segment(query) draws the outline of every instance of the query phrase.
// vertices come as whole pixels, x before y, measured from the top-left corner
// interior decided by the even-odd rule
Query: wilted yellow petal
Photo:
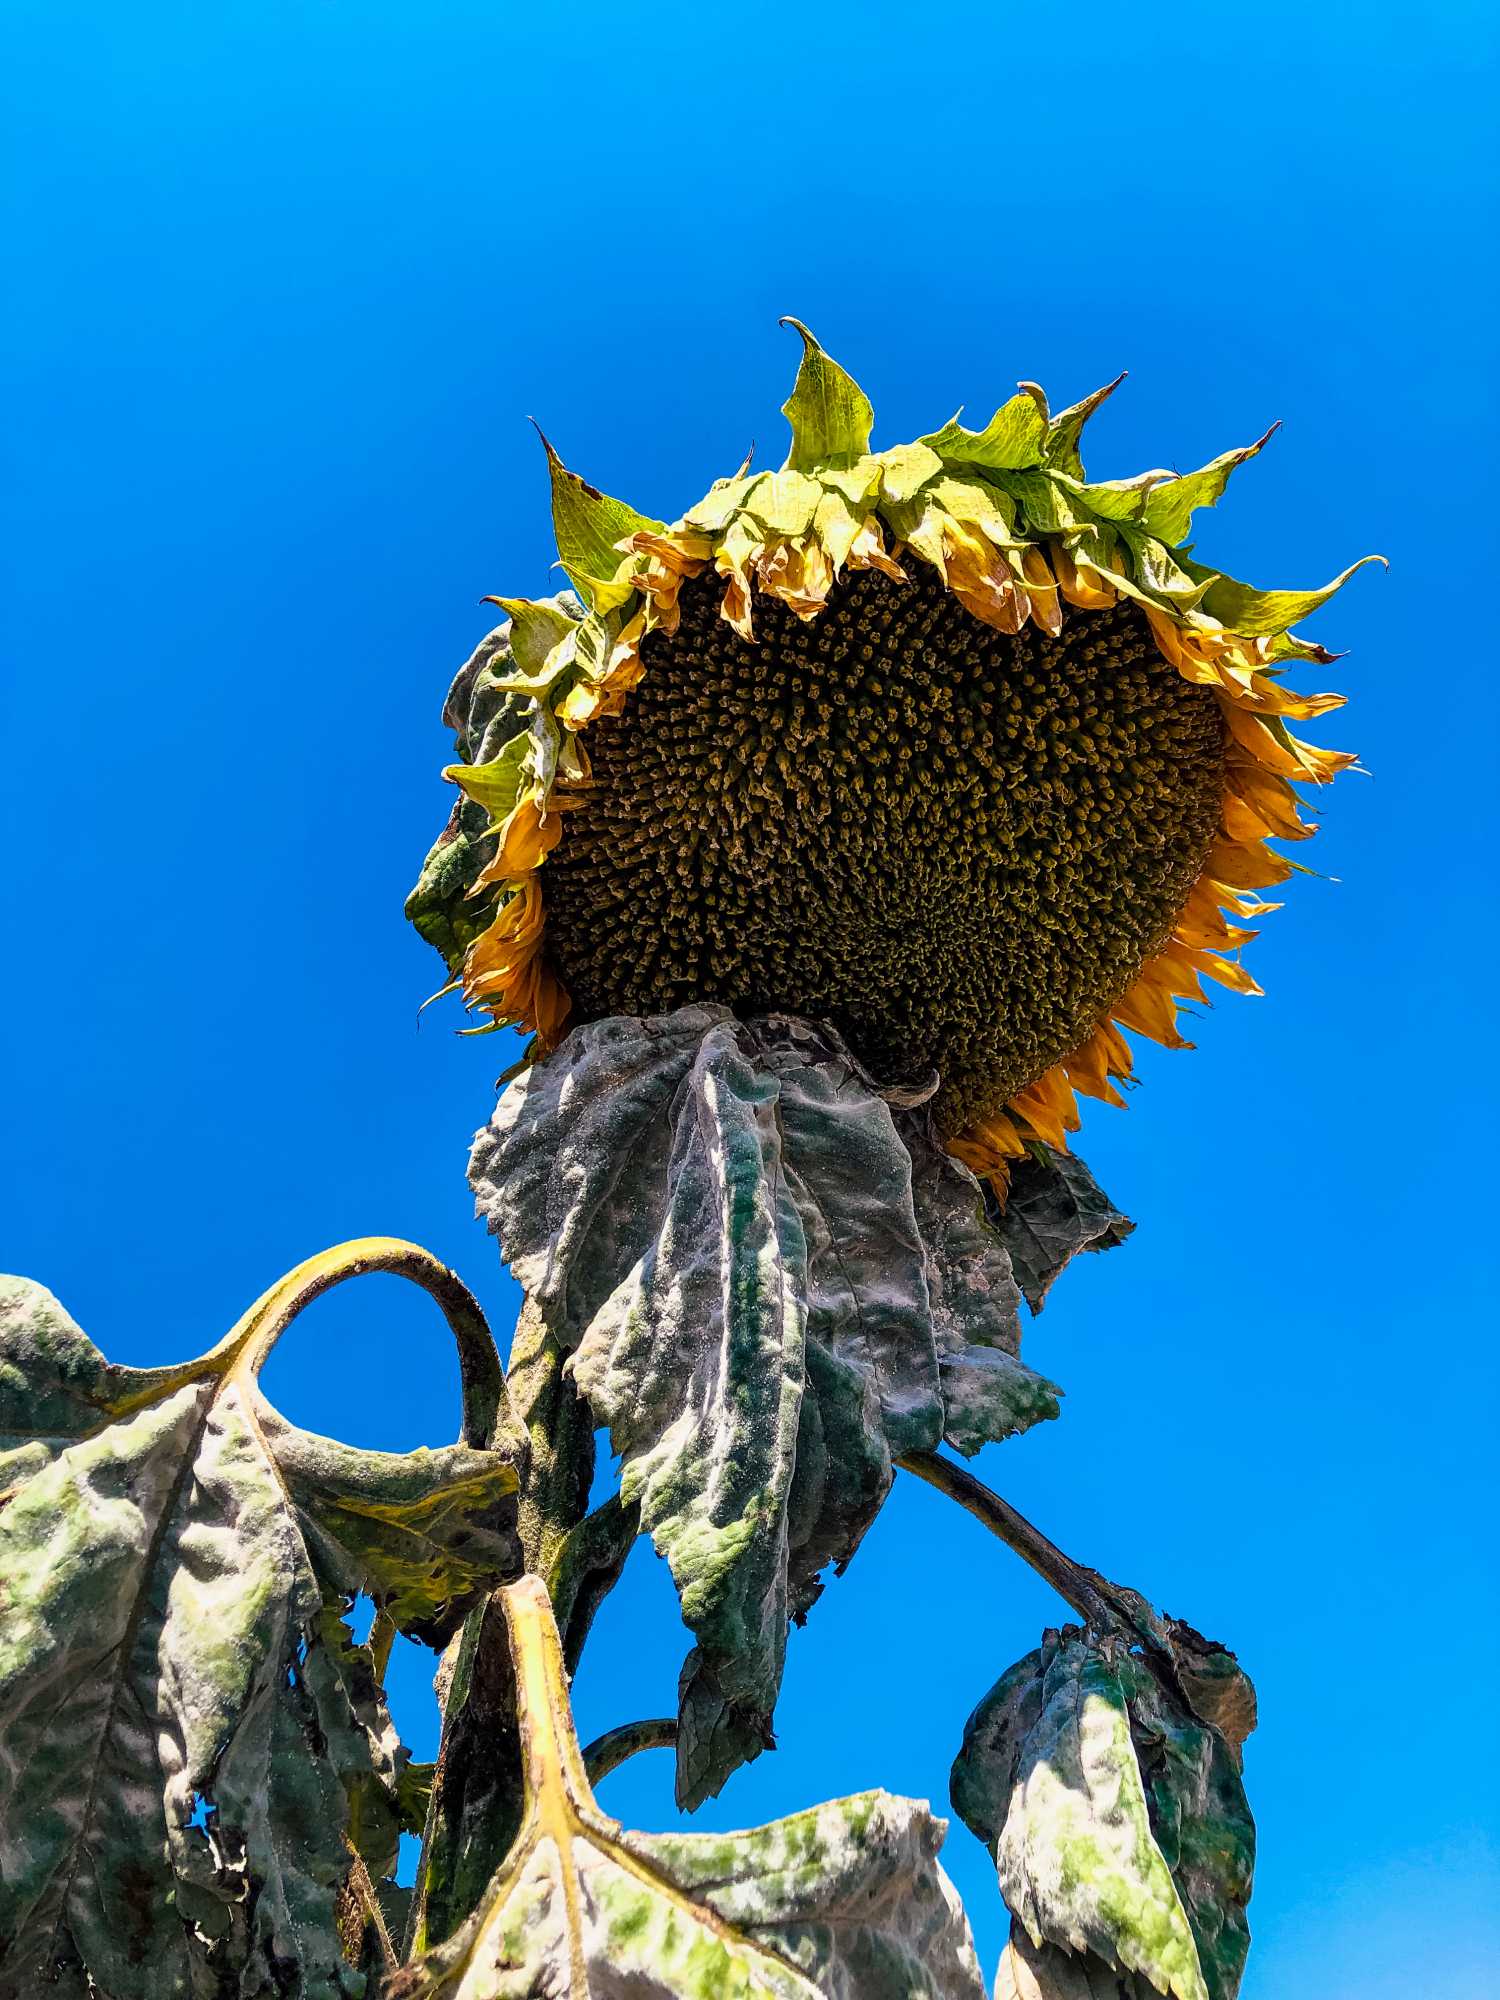
[[[991,545],[987,539],[949,519],[945,524],[944,535],[948,586],[971,613],[995,629],[1008,633],[1018,632],[1029,610],[1029,598],[1017,589],[1011,567],[1004,553]]]
[[[1063,620],[1061,593],[1057,582],[1040,548],[1028,545],[1021,555],[1022,573],[1027,585],[1032,619],[1054,637],[1061,633]]]
[[[1058,1064],[1008,1101],[1007,1109],[1013,1116],[1022,1119],[1036,1135],[1046,1143],[1062,1151],[1067,1151],[1067,1134],[1081,1130],[1081,1123],[1072,1089],[1062,1067]]]
[[[839,491],[825,491],[814,516],[812,531],[826,553],[835,577],[842,571],[861,528],[861,523]]]
[[[906,573],[885,549],[877,516],[871,515],[863,523],[849,551],[848,564],[850,568],[875,569],[898,581],[907,582]]]
[[[1214,880],[1235,888],[1249,889],[1275,885],[1288,879],[1294,871],[1291,863],[1259,842],[1239,844],[1218,835],[1210,849],[1205,870]]]
[[[1078,567],[1062,540],[1052,540],[1048,546],[1052,568],[1063,597],[1076,606],[1088,609],[1107,608],[1117,602],[1117,593],[1104,583],[1092,566]]]

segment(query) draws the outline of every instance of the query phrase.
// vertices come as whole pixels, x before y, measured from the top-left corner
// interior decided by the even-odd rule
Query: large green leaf
[[[804,351],[792,394],[782,409],[793,429],[793,439],[784,470],[803,471],[822,466],[848,468],[868,451],[873,419],[872,406],[852,378],[825,353],[809,330],[795,319],[787,318],[780,323],[795,327],[804,341]]]
[[[980,1219],[981,1197],[972,1177],[927,1146],[918,1180],[887,1105],[829,1029],[781,1015],[742,1022],[708,1005],[648,1020],[608,1019],[575,1031],[554,1056],[514,1081],[476,1145],[470,1178],[504,1255],[571,1359],[570,1370],[623,1459],[621,1493],[668,1560],[697,1646],[683,1673],[677,1795],[693,1806],[767,1743],[789,1621],[814,1602],[822,1569],[849,1561],[891,1485],[893,1458],[933,1447],[944,1433],[965,1452],[1057,1413],[1054,1389],[1019,1362],[1018,1302],[1003,1247]]]
[[[395,1976],[390,2000],[538,2000],[541,1995],[619,1994],[638,2000],[985,2000],[963,1907],[936,1859],[946,1828],[920,1803],[873,1792],[821,1806],[764,1827],[725,1835],[645,1835],[627,1831],[598,1810],[574,1734],[559,1638],[541,1581],[530,1575],[500,1593],[509,1627],[526,1776],[523,1820],[514,1845],[469,1920],[449,1939]]]
[[[30,1995],[66,1968],[117,2000],[206,1992],[282,1993],[290,1976],[310,2000],[362,1991],[335,1929],[335,1901],[357,1850],[379,1871],[393,1861],[404,1764],[380,1702],[371,1655],[353,1646],[340,1618],[345,1598],[362,1590],[407,1629],[440,1639],[481,1591],[516,1568],[514,1434],[496,1354],[478,1308],[453,1275],[414,1246],[379,1237],[322,1254],[275,1285],[212,1353],[181,1367],[139,1370],[110,1365],[48,1293],[25,1279],[0,1281],[0,1991]],[[436,1295],[460,1340],[466,1443],[404,1455],[352,1451],[289,1426],[260,1397],[255,1378],[271,1347],[302,1306],[332,1283],[371,1269],[407,1275]]]
[[[950,1783],[955,1810],[996,1855],[1001,1891],[1019,1923],[999,1987],[1071,2000],[1076,1995],[1134,1995],[1147,1983],[1182,2000],[1234,2000],[1249,1943],[1245,1915],[1253,1874],[1254,1828],[1241,1785],[1238,1729],[1253,1725],[1253,1690],[1229,1655],[1177,1621],[1159,1619],[1138,1595],[1095,1579],[1121,1622],[1100,1636],[1067,1625],[1006,1673],[969,1719]]]

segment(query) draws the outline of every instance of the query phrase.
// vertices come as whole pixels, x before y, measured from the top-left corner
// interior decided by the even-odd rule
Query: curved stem
[[[1008,1545],[1057,1591],[1089,1625],[1104,1632],[1118,1628],[1122,1621],[1083,1568],[1070,1559],[997,1494],[960,1467],[932,1452],[917,1452],[898,1459],[896,1464],[952,1498]]]
[[[675,1747],[679,1724],[674,1716],[641,1720],[613,1728],[592,1741],[582,1752],[590,1784],[595,1786],[614,1769],[637,1753],[651,1749]]]
[[[500,1357],[481,1307],[456,1274],[421,1247],[397,1238],[374,1237],[357,1239],[318,1254],[288,1273],[252,1307],[224,1345],[244,1344],[235,1364],[247,1377],[255,1378],[291,1322],[318,1296],[349,1278],[380,1272],[400,1276],[422,1287],[438,1304],[454,1336],[459,1355],[463,1412],[460,1442],[479,1449],[501,1441],[501,1433],[520,1430],[511,1414]]]

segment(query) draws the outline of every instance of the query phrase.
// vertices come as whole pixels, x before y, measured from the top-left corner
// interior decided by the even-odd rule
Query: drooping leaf
[[[804,351],[792,394],[782,409],[793,429],[793,439],[784,470],[805,471],[818,466],[848,467],[868,452],[874,410],[854,380],[823,351],[811,332],[796,319],[787,318],[781,324],[794,326],[804,341]]]
[[[671,1564],[685,1620],[699,1640],[683,1676],[678,1753],[678,1798],[695,1805],[767,1742],[790,1616],[802,1616],[818,1594],[820,1570],[849,1560],[891,1486],[893,1457],[933,1447],[946,1429],[963,1451],[1056,1413],[1055,1392],[1018,1362],[1018,1320],[1003,1247],[981,1223],[978,1188],[957,1164],[924,1155],[921,1198],[933,1240],[918,1228],[911,1157],[885,1104],[829,1029],[781,1015],[738,1022],[722,1007],[693,1007],[655,1018],[595,1021],[510,1086],[476,1144],[470,1180],[511,1267],[571,1358],[570,1371],[623,1458],[621,1493]]]
[[[403,1775],[367,1653],[351,1647],[338,1599],[364,1590],[410,1628],[440,1635],[479,1592],[517,1567],[514,1466],[486,1446],[498,1427],[513,1454],[520,1442],[502,1411],[505,1384],[482,1315],[451,1273],[411,1245],[371,1238],[310,1260],[270,1290],[212,1353],[182,1367],[141,1370],[111,1366],[45,1290],[24,1280],[0,1280],[0,1990],[44,1991],[55,1967],[78,1965],[111,2000],[149,2000],[186,1991],[282,1991],[290,1967],[310,2000],[360,1992],[335,1927],[335,1899],[357,1849],[379,1864],[392,1855],[374,1784],[397,1821]],[[261,1398],[255,1377],[276,1339],[305,1303],[339,1279],[373,1269],[399,1272],[434,1292],[459,1337],[467,1443],[405,1455],[351,1451],[288,1426]]]
[[[524,1756],[524,1820],[514,1845],[470,1919],[451,1938],[397,1975],[388,1988],[391,2000],[526,2000],[545,1994],[630,1994],[634,2000],[985,2000],[963,1908],[936,1859],[946,1830],[921,1804],[876,1792],[834,1802],[742,1834],[650,1836],[626,1831],[598,1810],[574,1733],[558,1635],[541,1581],[530,1575],[500,1593],[508,1621]]]
[[[1136,1225],[1115,1208],[1078,1155],[1038,1144],[1035,1152],[1015,1165],[1003,1211],[992,1193],[986,1196],[989,1219],[1005,1245],[1015,1277],[1034,1314],[1041,1311],[1050,1289],[1075,1255],[1083,1251],[1101,1251],[1120,1246]]]
[[[545,435],[538,430],[548,457],[554,534],[562,566],[573,586],[591,607],[606,610],[629,595],[628,589],[618,590],[611,582],[623,559],[616,545],[639,531],[661,532],[666,524],[641,514],[622,501],[610,497],[567,470]]]
[[[1038,1714],[1014,1746],[1015,1776],[1006,1819],[998,1834],[997,1859],[1002,1895],[1031,1935],[1141,1971],[1174,2000],[1207,2000],[1193,1934],[1168,1865],[1154,1839],[1123,1688],[1111,1665],[1077,1628],[1067,1628],[1058,1641],[1045,1640],[1033,1671],[1040,1682]],[[1028,1719],[1018,1703],[1018,1724]]]
[[[1158,1619],[1143,1598],[1098,1580],[1121,1624],[1105,1636],[1066,1626],[1006,1673],[969,1719],[951,1780],[953,1806],[996,1856],[1001,1890],[1017,1921],[1009,1965],[1002,1961],[1001,1989],[1073,2000],[1075,1995],[1135,1995],[1146,1983],[1181,2000],[1235,2000],[1248,1945],[1245,1915],[1253,1874],[1254,1828],[1241,1786],[1239,1746],[1195,1708],[1179,1669],[1215,1657],[1206,1706],[1222,1706],[1237,1674],[1240,1684],[1228,1706],[1239,1721],[1254,1694],[1230,1656],[1178,1622]]]
[[[986,1444],[1024,1431],[1036,1422],[1057,1417],[1059,1389],[1020,1361],[1021,1331],[1015,1257],[986,1217],[986,1192],[967,1169],[931,1139],[922,1113],[908,1113],[897,1122],[914,1164],[912,1196],[927,1259],[927,1284],[943,1394],[945,1441],[968,1457]]]
[[[1206,1725],[1141,1655],[1131,1654],[1119,1661],[1118,1676],[1127,1701],[1132,1738],[1147,1793],[1153,1837],[1171,1872],[1190,1925],[1210,2000],[1235,2000],[1250,1944],[1245,1910],[1253,1883],[1255,1829],[1242,1785],[1240,1754],[1219,1729]]]

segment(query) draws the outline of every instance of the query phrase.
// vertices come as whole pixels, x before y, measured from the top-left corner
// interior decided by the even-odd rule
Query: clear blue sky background
[[[1296,881],[1252,956],[1266,999],[1224,1000],[1187,1056],[1147,1050],[1129,1113],[1091,1108],[1079,1148],[1140,1227],[1126,1249],[1075,1269],[1028,1336],[1028,1357],[1069,1390],[1061,1422],[985,1454],[979,1470],[1067,1549],[1237,1647],[1261,1692],[1246,1768],[1262,1839],[1246,2000],[1474,2000],[1500,1992],[1500,1836],[1495,1807],[1493,843],[1495,161],[1480,122],[1496,100],[1494,6],[1205,3],[1194,8],[550,5],[10,0],[3,10],[3,181],[11,467],[7,485],[3,1265],[49,1283],[111,1357],[149,1363],[198,1353],[282,1270],[327,1243],[377,1230],[417,1238],[463,1272],[508,1335],[517,1295],[471,1211],[462,1168],[509,1041],[459,1042],[452,1012],[415,1013],[440,976],[400,904],[451,802],[438,712],[449,677],[489,622],[483,592],[543,594],[555,583],[537,418],[586,477],[670,519],[744,455],[778,460],[798,343],[777,315],[803,317],[873,397],[879,446],[993,407],[1029,376],[1063,404],[1130,368],[1087,440],[1097,476],[1202,461],[1285,423],[1199,535],[1204,556],[1257,583],[1313,586],[1372,548],[1385,553],[1309,629],[1351,656],[1325,675],[1353,698],[1318,738],[1360,748],[1373,775],[1340,780],[1312,860],[1337,881]],[[739,1775],[696,1824],[739,1825],[876,1782],[946,1805],[947,1771],[967,1710],[1062,1608],[1016,1560],[933,1494],[903,1479],[857,1560],[791,1644],[776,1753]],[[286,1340],[266,1384],[289,1416],[355,1441],[402,1449],[455,1434],[457,1385],[442,1325],[423,1297],[380,1278],[322,1301]],[[684,1639],[663,1566],[640,1544],[577,1679],[581,1731],[671,1708]],[[988,1857],[957,1822],[945,1850],[991,1970],[1003,1930]],[[655,1753],[605,1782],[607,1807],[646,1827],[672,1822],[669,1758]],[[431,1754],[430,1662],[401,1652],[398,1711]]]

